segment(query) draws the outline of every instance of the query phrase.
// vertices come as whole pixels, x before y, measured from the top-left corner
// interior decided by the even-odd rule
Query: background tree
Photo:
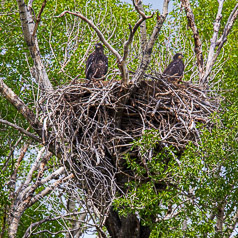
[[[140,1],[133,1],[134,6],[123,4],[119,1],[81,1],[77,3],[73,1],[46,2],[18,0],[20,1],[2,1],[0,19],[3,24],[0,39],[2,47],[0,52],[1,62],[0,80],[1,104],[0,118],[1,126],[1,182],[1,203],[0,207],[2,236],[17,237],[28,237],[32,234],[47,237],[55,235],[61,236],[65,233],[76,237],[83,233],[87,227],[93,226],[100,236],[129,236],[148,237],[151,231],[151,236],[172,237],[204,235],[202,236],[231,236],[237,222],[236,199],[237,164],[235,160],[237,153],[237,106],[237,88],[235,83],[237,63],[237,40],[232,41],[237,38],[237,5],[235,1],[190,1],[184,1],[177,3],[170,19],[166,21],[168,1],[164,1],[164,8],[162,14],[152,14],[148,8],[142,6]],[[173,157],[176,153],[172,147],[165,148],[154,157],[146,166],[153,175],[148,183],[142,184],[136,180],[129,184],[129,193],[115,202],[114,206],[124,210],[119,218],[117,211],[112,208],[102,214],[80,187],[77,180],[62,163],[64,156],[53,144],[46,140],[51,131],[48,127],[42,98],[50,94],[54,87],[64,84],[70,84],[84,77],[84,68],[87,57],[99,39],[104,43],[108,50],[110,68],[106,80],[114,79],[121,80],[126,84],[131,80],[135,85],[147,74],[159,75],[177,51],[183,51],[186,58],[185,80],[198,83],[206,88],[210,87],[211,93],[218,92],[227,99],[224,103],[224,112],[216,121],[216,125],[212,131],[205,131],[198,148],[192,145],[181,157]],[[135,145],[143,154],[155,148],[161,137],[154,131],[145,134]],[[144,168],[134,162],[132,157],[125,159],[136,177],[145,176]],[[166,187],[157,186],[158,181],[165,182]],[[164,160],[168,161],[166,171],[164,165]],[[227,37],[228,42],[221,48]],[[192,30],[187,28],[187,20]],[[108,231],[102,229],[105,224]],[[216,23],[213,28],[213,23],[216,18]],[[223,18],[219,17],[222,11]]]

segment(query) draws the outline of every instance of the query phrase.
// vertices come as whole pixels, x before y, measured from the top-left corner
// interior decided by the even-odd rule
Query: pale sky
[[[160,10],[160,12],[162,11],[163,7],[163,0],[143,0],[143,4],[148,5],[150,4],[152,7],[152,9]],[[132,1],[130,0],[120,0],[128,3],[132,3]],[[169,5],[169,10],[173,9],[172,8],[172,0]]]

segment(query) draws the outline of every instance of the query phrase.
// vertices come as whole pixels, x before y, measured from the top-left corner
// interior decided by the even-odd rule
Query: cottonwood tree
[[[130,100],[134,103],[131,97],[148,74],[150,64],[154,57],[154,48],[158,41],[159,34],[166,22],[168,11],[169,0],[164,0],[163,10],[161,14],[145,11],[141,1],[133,1],[134,13],[129,7],[125,8],[132,16],[129,22],[129,27],[122,24],[129,34],[114,31],[107,24],[115,24],[115,30],[120,23],[117,14],[119,1],[85,2],[78,6],[70,3],[59,12],[56,3],[29,1],[19,0],[11,5],[14,10],[18,7],[20,22],[25,43],[19,40],[15,46],[26,54],[26,68],[28,72],[28,80],[22,80],[22,90],[17,89],[18,95],[13,90],[14,86],[8,81],[13,76],[19,78],[18,72],[11,71],[10,78],[7,69],[8,63],[11,67],[16,63],[9,60],[3,60],[5,68],[0,79],[0,91],[2,98],[15,107],[21,117],[20,124],[30,126],[26,130],[16,122],[12,122],[12,114],[7,115],[1,114],[1,124],[15,129],[41,147],[33,164],[20,183],[17,178],[19,173],[19,168],[29,145],[24,146],[21,154],[15,162],[12,171],[7,179],[10,193],[10,204],[5,206],[9,237],[16,237],[21,217],[26,210],[51,193],[62,190],[66,194],[71,193],[65,214],[44,216],[43,219],[32,224],[27,228],[23,237],[28,237],[32,234],[32,230],[45,222],[59,220],[63,217],[69,217],[62,227],[67,227],[54,233],[49,230],[38,231],[34,234],[54,234],[66,232],[68,237],[78,237],[84,230],[83,226],[92,224],[101,238],[109,235],[113,237],[149,237],[153,227],[148,221],[162,225],[164,221],[176,221],[171,223],[175,227],[178,215],[187,201],[194,202],[189,196],[176,207],[177,201],[167,201],[157,209],[164,209],[165,215],[161,216],[160,211],[140,213],[140,205],[128,194],[129,199],[135,207],[131,208],[124,200],[118,205],[119,209],[124,206],[129,209],[120,216],[113,203],[117,196],[127,195],[126,179],[122,176],[121,172],[144,177],[145,170],[149,178],[154,168],[151,164],[153,156],[153,150],[157,142],[152,140],[151,147],[144,149],[144,144],[139,144],[143,167],[141,172],[135,163],[130,166],[130,171],[122,170],[122,155],[111,155],[108,147],[103,147],[90,133],[90,123],[83,125],[84,134],[82,139],[86,139],[88,133],[89,137],[86,144],[80,143],[75,134],[81,130],[80,119],[71,118],[78,121],[78,128],[73,127],[63,128],[59,120],[68,120],[72,115],[67,103],[67,91],[70,98],[80,90],[74,86],[77,79],[83,78],[83,74],[77,72],[75,53],[80,53],[79,71],[83,72],[83,65],[90,51],[93,47],[89,39],[96,42],[95,38],[101,41],[114,58],[110,60],[112,66],[107,77],[108,81],[116,79],[122,83],[117,100],[121,103],[115,114],[117,130],[125,133],[122,128],[122,105],[127,105]],[[238,4],[231,10],[222,30],[220,30],[222,19],[221,15],[224,1],[220,0],[214,25],[209,50],[204,54],[203,43],[201,39],[194,14],[189,0],[183,0],[180,5],[185,12],[194,40],[194,54],[196,58],[196,67],[192,68],[199,73],[197,80],[200,85],[198,96],[204,99],[210,84],[209,77],[235,22],[238,12]],[[153,184],[150,179],[148,184],[158,197],[157,204],[163,200],[162,196],[168,185],[177,189],[172,191],[171,196],[177,191],[188,192],[177,188],[177,184],[166,171],[163,178],[156,178]],[[176,174],[182,168],[179,161],[180,157],[163,141],[164,149],[160,155],[165,157],[164,164],[174,160],[178,163],[173,165],[177,168],[169,172]],[[157,73],[153,75],[149,74],[150,79],[160,80],[168,90],[164,95],[174,96],[186,108],[181,96],[183,92],[178,92]],[[100,90],[87,86],[93,98],[111,99],[107,95],[115,89],[115,84],[109,84]],[[210,214],[213,218],[217,217],[217,234],[222,233],[224,210],[224,204],[222,200],[216,207],[218,212]],[[57,84],[54,80],[59,78],[58,73],[67,79],[69,87],[58,88],[51,86]],[[58,38],[53,38],[57,27],[65,32],[63,45],[54,43]],[[194,105],[202,104],[206,111],[212,112],[211,105],[204,104],[191,97],[189,101],[193,112]],[[87,116],[94,104],[104,105],[105,101],[94,101],[88,98],[87,102],[83,101],[82,105],[88,105]],[[40,43],[45,37],[43,28],[50,29],[47,40],[48,48],[44,49],[40,47]],[[97,162],[87,161],[89,158],[82,145],[88,145]],[[152,114],[156,114],[161,103],[166,106],[167,101],[163,99],[156,101]],[[194,129],[194,118],[186,117],[190,123],[184,127],[188,131]],[[173,127],[162,136],[164,141],[177,130]],[[229,235],[233,231],[238,217],[234,215],[233,221],[229,227]],[[49,12],[54,8],[53,15],[48,15],[49,23],[44,20],[44,12]],[[107,140],[109,133],[102,130],[102,141]],[[51,155],[56,156],[58,165],[51,166],[52,160]],[[9,47],[1,51],[4,56],[9,56]],[[100,115],[97,108],[94,112],[93,121]],[[64,117],[62,106],[68,110],[68,115]],[[2,11],[3,16],[9,22],[8,13]],[[184,231],[189,222],[189,218],[184,220]],[[86,10],[100,8],[93,14]],[[75,130],[69,137],[68,128]],[[28,98],[34,98],[33,103],[28,103]],[[114,40],[119,38],[123,34],[121,42]],[[64,57],[58,53],[64,49]],[[104,127],[98,122],[98,130]],[[7,8],[7,2],[3,2],[2,6]],[[7,159],[3,168],[7,168],[8,164]],[[135,139],[132,135],[127,134],[128,138]],[[134,195],[145,197],[143,193]],[[134,73],[127,68],[133,67]],[[79,175],[80,171],[84,171],[83,176]],[[90,38],[84,39],[84,33]],[[6,231],[6,222],[2,225]],[[161,140],[161,135],[154,138]],[[76,150],[74,141],[78,142]],[[84,161],[79,163],[79,157]],[[159,184],[160,180],[166,184]],[[104,226],[108,229],[105,233]],[[25,95],[23,89],[27,89]],[[103,191],[105,187],[110,189]],[[86,49],[85,40],[88,44]],[[137,173],[132,172],[135,168]],[[177,143],[183,145],[182,141]],[[113,145],[117,147],[116,141]],[[114,17],[115,21],[110,19]],[[80,108],[81,104],[77,102]]]

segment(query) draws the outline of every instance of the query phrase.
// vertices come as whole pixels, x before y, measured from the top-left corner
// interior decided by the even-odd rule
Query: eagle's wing
[[[177,72],[177,62],[176,61],[172,61],[167,67],[164,71],[163,74],[171,76],[176,74]]]
[[[175,60],[173,61],[172,61],[164,71],[163,74],[169,76],[177,76],[179,77],[183,75],[184,69],[184,64],[182,60]]]
[[[86,68],[85,72],[87,80],[88,79],[90,79],[89,75],[94,72],[90,72],[92,71],[92,66],[94,62],[95,58],[95,52],[94,52],[91,54],[90,55],[87,60],[86,64]]]
[[[185,68],[183,61],[181,61],[183,60],[179,61],[178,70],[179,68],[179,76],[182,76],[184,72],[184,68]]]
[[[104,54],[104,60],[105,64],[104,75],[108,72],[108,59]]]

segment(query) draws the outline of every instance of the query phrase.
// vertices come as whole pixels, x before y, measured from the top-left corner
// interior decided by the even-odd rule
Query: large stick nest
[[[137,157],[140,162],[140,157],[139,148],[135,148],[131,150],[133,140],[140,138],[145,131],[151,129],[157,129],[161,139],[160,142],[161,147],[166,146],[172,146],[179,152],[183,151],[188,142],[198,143],[200,133],[196,126],[199,122],[207,127],[211,127],[210,116],[217,108],[217,102],[210,98],[197,86],[187,83],[176,84],[164,79],[158,78],[155,80],[142,81],[138,86],[132,85],[126,87],[122,86],[120,82],[80,82],[59,88],[45,98],[46,116],[48,119],[51,130],[51,135],[48,141],[55,144],[56,148],[63,154],[64,160],[70,170],[74,172],[79,186],[93,198],[97,198],[97,207],[103,204],[110,203],[115,194],[118,189],[123,190],[123,183],[128,180],[130,176],[126,176],[127,173],[123,166],[123,156],[127,153]]]

